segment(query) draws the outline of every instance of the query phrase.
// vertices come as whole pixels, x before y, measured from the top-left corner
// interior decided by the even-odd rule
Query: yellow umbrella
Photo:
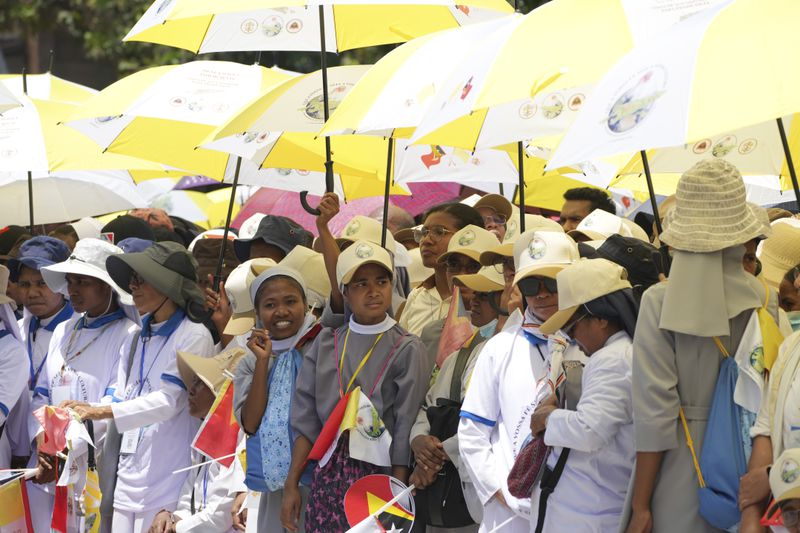
[[[740,0],[724,3],[688,19],[633,50],[615,65],[599,83],[553,156],[553,164],[562,164],[620,152],[628,152],[686,144],[702,149],[714,136],[766,121],[778,121],[777,129],[786,157],[790,161],[790,147],[781,117],[800,111],[800,72],[785,63],[786,54],[800,46],[800,35],[793,26],[800,17],[800,3],[777,0]],[[798,201],[800,193],[793,167],[790,163],[788,167]],[[735,142],[737,150],[750,150],[751,144],[745,139]]]
[[[186,49],[198,53],[225,51],[268,50],[341,51],[362,47],[401,42],[436,31],[487,19],[513,12],[506,0],[427,0],[386,4],[325,2],[298,0],[237,0],[224,2],[200,0],[157,0],[130,31],[124,40],[152,42]],[[322,13],[324,42],[320,41],[320,13]]]

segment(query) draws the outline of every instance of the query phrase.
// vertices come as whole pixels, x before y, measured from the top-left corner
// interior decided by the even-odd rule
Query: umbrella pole
[[[788,142],[782,118],[777,118],[777,123],[785,156],[787,165],[789,169],[790,176],[796,199],[796,204],[799,211],[800,209],[800,189]]]
[[[381,246],[385,248],[386,244],[386,236],[388,225],[388,220],[389,202],[391,179],[393,173],[392,164],[394,149],[393,137],[388,137],[387,162],[385,181],[382,228],[381,241]],[[390,251],[394,254],[394,249]]]
[[[653,211],[657,233],[661,236],[662,230],[662,226],[658,210],[658,206],[654,189],[648,158],[645,150],[641,150],[640,154],[642,161],[649,193],[651,206]]]
[[[329,99],[328,88],[327,65],[326,39],[324,17],[324,6],[320,3],[318,12],[319,14],[320,38],[320,62],[322,79],[323,99],[323,114],[325,123],[329,118]],[[333,192],[334,188],[333,169],[333,164],[331,156],[331,144],[329,135],[324,137],[326,158],[325,164],[325,178],[326,192]],[[300,196],[301,204],[306,211],[316,216],[320,216],[320,211],[310,206],[307,201],[308,191],[301,191]]]
[[[518,168],[518,174],[519,178],[518,189],[519,199],[520,221],[520,233],[525,232],[525,184],[524,161],[524,154],[522,141],[517,142]]]
[[[240,171],[242,158],[239,156],[237,158],[229,203],[223,235],[218,261],[213,281],[213,292],[219,292],[219,288],[222,277],[222,271],[224,263],[224,258],[228,242],[228,235],[231,222],[232,214]]]
[[[29,170],[27,173],[28,197],[29,203],[29,230],[32,235],[34,231],[34,217],[33,194],[32,172]],[[23,94],[27,95],[27,78],[26,69],[23,67],[22,72]]]

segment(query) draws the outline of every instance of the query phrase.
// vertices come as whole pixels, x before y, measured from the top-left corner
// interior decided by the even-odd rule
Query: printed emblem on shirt
[[[528,249],[529,254],[530,258],[534,260],[538,260],[542,259],[545,255],[547,251],[547,246],[546,242],[542,239],[538,237],[534,237],[529,244]]]
[[[783,482],[789,484],[795,482],[800,476],[800,468],[796,462],[792,460],[785,460],[782,465],[781,470],[781,478]]]
[[[459,239],[458,244],[461,246],[468,246],[472,244],[476,239],[476,234],[471,230],[467,230]]]
[[[356,248],[355,253],[358,258],[365,259],[373,256],[374,252],[373,248],[369,244],[363,243]]]

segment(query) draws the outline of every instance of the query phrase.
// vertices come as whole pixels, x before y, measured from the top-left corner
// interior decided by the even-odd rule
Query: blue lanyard
[[[208,470],[211,465],[205,465],[204,469],[203,480],[203,501],[202,508],[205,509],[207,502],[207,494],[208,474]]]
[[[140,359],[139,386],[137,397],[141,395],[144,386],[145,378],[146,380],[164,348],[167,344],[172,333],[165,338],[164,344],[160,347],[148,369],[146,374],[144,374],[144,363],[146,352],[146,348],[148,341],[153,337],[141,337],[142,347]]]
[[[34,370],[33,359],[33,353],[32,338],[36,335],[32,328],[35,317],[29,321],[28,330],[27,340],[26,338],[29,361],[29,390],[33,391],[39,376],[47,360],[48,352],[46,351],[42,361],[37,370]],[[62,309],[52,320],[47,326],[43,326],[45,329],[52,332],[58,324],[68,319],[74,312],[70,303],[67,301]]]

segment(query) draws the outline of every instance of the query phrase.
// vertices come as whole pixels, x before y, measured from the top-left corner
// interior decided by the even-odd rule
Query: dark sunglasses
[[[545,291],[551,294],[557,294],[557,281],[551,278],[531,277],[522,279],[518,282],[518,286],[523,296],[534,296],[540,293],[543,284]]]
[[[470,259],[461,260],[455,257],[451,256],[446,259],[445,263],[447,272],[452,273],[458,273],[475,274],[479,271],[481,267],[480,263]]]

